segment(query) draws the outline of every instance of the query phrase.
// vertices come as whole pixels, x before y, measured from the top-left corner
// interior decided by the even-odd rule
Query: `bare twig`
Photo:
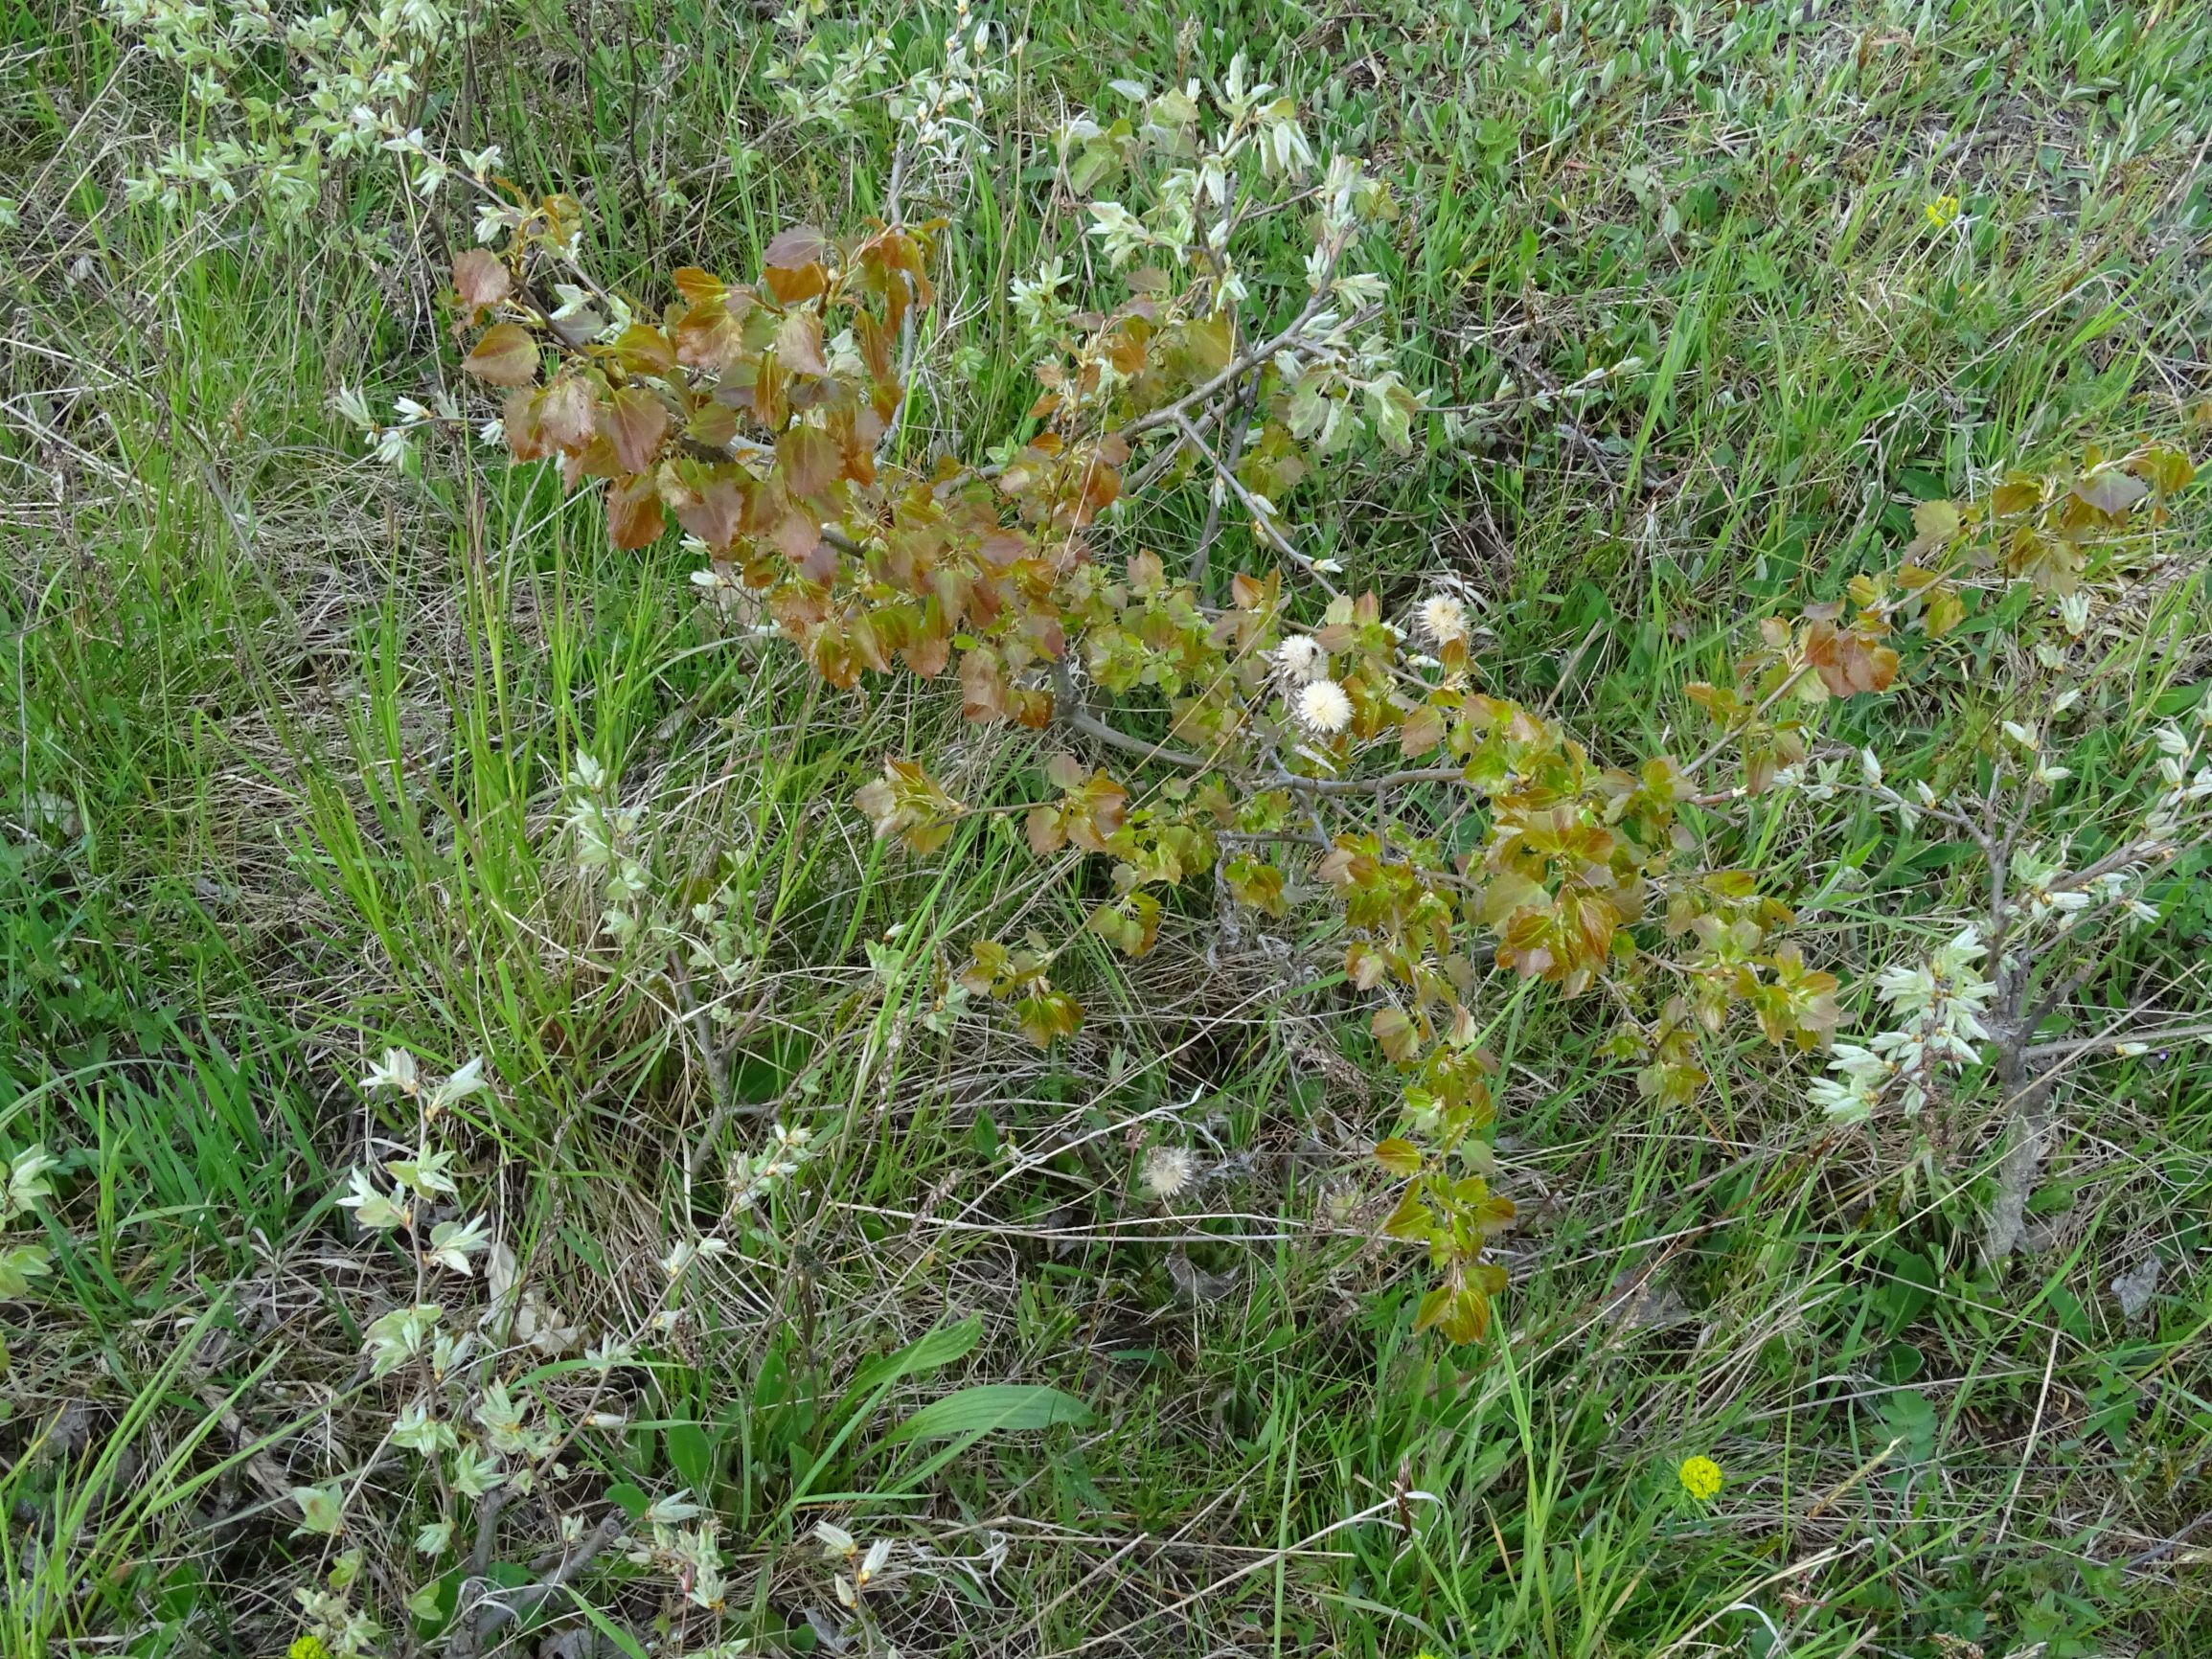
[[[1251,513],[1254,524],[1268,544],[1299,565],[1334,598],[1342,598],[1341,593],[1320,569],[1317,561],[1300,551],[1277,529],[1265,506],[1212,453],[1188,420],[1177,419],[1185,440],[1212,466],[1219,482],[1226,485]]]
[[[1402,770],[1367,778],[1342,779],[1310,779],[1284,772],[1269,781],[1272,785],[1317,796],[1339,796],[1378,794],[1396,787],[1425,782],[1465,781],[1465,769],[1457,767],[1427,767]]]
[[[2166,1043],[2212,1040],[2212,1020],[2131,1032],[2109,1032],[2094,1036],[2028,1045],[2020,1051],[2023,1058],[2034,1059],[2069,1056],[2104,1048],[2115,1048],[2121,1045],[2154,1047]]]
[[[559,1559],[536,1583],[521,1587],[506,1600],[481,1599],[475,1605],[473,1617],[462,1625],[451,1649],[457,1659],[471,1659],[500,1627],[533,1611],[546,1598],[568,1584],[624,1533],[627,1517],[618,1509],[609,1513],[575,1549]]]
[[[1085,734],[1106,746],[1186,770],[1202,771],[1216,764],[1213,761],[1124,733],[1096,718],[1084,709],[1064,661],[1052,664],[1055,721]]]
[[[1189,581],[1202,602],[1206,592],[1211,546],[1219,533],[1226,485],[1218,477],[1209,491],[1207,513],[1199,537],[1191,557]],[[1224,474],[1234,474],[1247,439],[1250,412],[1257,398],[1263,375],[1255,369],[1242,396],[1232,404],[1229,420],[1229,444],[1220,464]]]
[[[1263,344],[1242,353],[1217,375],[1173,403],[1140,416],[1122,430],[1122,437],[1131,440],[1156,429],[1176,424],[1188,419],[1191,411],[1203,405],[1252,370],[1296,343],[1306,328],[1326,307],[1326,289],[1312,298],[1288,327]],[[1337,326],[1340,330],[1360,327],[1381,314],[1380,304],[1363,308]]]

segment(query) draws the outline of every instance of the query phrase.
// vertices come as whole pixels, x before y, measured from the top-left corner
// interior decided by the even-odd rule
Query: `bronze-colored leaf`
[[[789,227],[773,238],[763,254],[763,263],[771,268],[794,270],[819,261],[829,249],[830,243],[822,233],[810,226],[801,224]]]
[[[488,330],[462,365],[464,371],[489,384],[510,388],[529,385],[537,376],[539,362],[538,345],[530,333],[515,323],[500,323]]]
[[[580,375],[568,374],[558,376],[536,397],[536,419],[538,430],[547,445],[570,454],[582,451],[591,441],[597,429],[596,400],[591,386]]]
[[[787,314],[777,331],[775,346],[778,355],[787,367],[817,376],[828,375],[829,370],[822,353],[823,342],[822,318],[811,309],[797,309]]]
[[[1479,1285],[1469,1284],[1459,1288],[1450,1295],[1448,1307],[1437,1322],[1445,1336],[1455,1344],[1469,1345],[1479,1341],[1487,1331],[1490,1321],[1490,1308],[1488,1297]]]
[[[1017,1000],[1013,1007],[1019,1028],[1026,1038],[1040,1049],[1049,1047],[1056,1040],[1073,1035],[1083,1023],[1081,1006],[1071,997],[1060,990],[1048,989],[1037,994]]]
[[[1412,758],[1428,754],[1438,746],[1445,733],[1445,716],[1439,708],[1425,704],[1407,714],[1401,731],[1401,750],[1403,757]]]
[[[1438,1285],[1426,1292],[1418,1307],[1415,1328],[1416,1332],[1425,1330],[1444,1321],[1449,1313],[1453,1293],[1449,1286]]]
[[[825,293],[828,287],[828,275],[821,263],[810,262],[794,268],[770,266],[764,271],[764,284],[772,298],[780,305],[787,307],[797,305]]]
[[[1065,828],[1060,810],[1050,805],[1038,804],[1027,814],[1025,826],[1027,841],[1033,852],[1039,856],[1046,856],[1060,850],[1066,843]]]
[[[1376,1011],[1371,1020],[1371,1033],[1387,1057],[1397,1063],[1406,1063],[1414,1057],[1419,1049],[1419,1034],[1411,1019],[1402,1009],[1386,1007]]]
[[[649,545],[662,534],[665,524],[654,477],[649,473],[615,479],[607,489],[606,512],[610,542],[618,549],[634,550]]]
[[[959,670],[965,715],[969,720],[988,721],[1004,719],[1007,710],[1007,688],[996,653],[986,648],[969,650],[962,657]]]
[[[728,291],[728,285],[722,279],[696,266],[684,266],[674,270],[672,279],[678,291],[694,306],[720,301]]]
[[[472,322],[487,308],[497,305],[507,297],[512,288],[512,278],[506,264],[488,249],[471,248],[457,256],[453,262],[454,284],[461,303]]]
[[[688,442],[705,448],[727,451],[739,434],[735,412],[719,401],[706,401],[693,412],[687,422],[684,436]]]
[[[662,497],[685,532],[719,554],[732,544],[741,525],[746,502],[756,483],[747,473],[734,465],[685,462],[663,467]]]
[[[787,490],[796,498],[818,501],[825,497],[831,486],[842,473],[843,464],[842,450],[829,435],[818,427],[798,425],[784,433],[777,443],[777,468]]]
[[[1417,1185],[1406,1190],[1400,1202],[1383,1225],[1385,1235],[1394,1239],[1409,1241],[1426,1241],[1435,1225],[1434,1217],[1422,1200]]]
[[[642,323],[632,323],[618,338],[612,351],[626,373],[667,379],[673,373],[676,363],[675,348],[660,330]]]
[[[613,391],[600,407],[600,428],[613,447],[624,470],[642,473],[652,466],[673,420],[667,407],[656,395],[641,387],[629,386]]]
[[[743,320],[738,308],[720,298],[693,307],[673,326],[673,347],[678,363],[709,373],[725,374],[745,355]]]

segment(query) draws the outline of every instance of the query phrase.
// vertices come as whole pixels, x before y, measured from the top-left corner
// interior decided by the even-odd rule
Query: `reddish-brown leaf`
[[[685,366],[715,374],[724,373],[744,353],[743,324],[740,308],[718,299],[695,306],[674,324],[673,344],[677,360]]]
[[[506,387],[526,386],[536,378],[539,360],[537,344],[531,334],[515,323],[500,323],[488,330],[462,365],[464,371],[489,384]]]
[[[1376,1011],[1371,1020],[1371,1033],[1387,1057],[1394,1061],[1403,1063],[1410,1061],[1418,1052],[1420,1039],[1413,1022],[1403,1011],[1394,1007],[1386,1007]]]
[[[855,346],[872,378],[878,382],[890,381],[893,375],[892,334],[870,313],[864,310],[854,316],[853,325]]]
[[[839,445],[822,429],[802,424],[787,431],[777,442],[777,467],[788,491],[797,498],[820,500],[842,472],[842,453]]]
[[[1025,820],[1026,838],[1033,852],[1041,858],[1059,851],[1066,844],[1066,832],[1061,811],[1050,805],[1040,804],[1032,807]]]
[[[673,420],[659,398],[640,387],[625,387],[612,392],[600,407],[600,426],[626,472],[644,472],[652,466]]]
[[[1839,630],[1829,621],[1817,620],[1808,624],[1805,641],[1805,657],[1831,694],[1841,697],[1859,693],[1885,691],[1894,679],[1900,662],[1895,650],[1866,638],[1856,629]]]
[[[605,499],[609,539],[617,549],[632,550],[648,546],[662,534],[664,520],[654,476],[649,473],[614,479],[609,486]]]
[[[820,260],[830,247],[828,239],[817,229],[801,224],[787,228],[773,238],[762,255],[764,265],[772,268],[794,270]]]
[[[596,402],[591,386],[582,377],[573,374],[559,375],[536,396],[536,419],[545,444],[567,453],[577,453],[589,443],[597,428]]]
[[[970,720],[985,721],[1004,719],[1007,710],[1007,689],[996,654],[986,648],[967,651],[960,660],[959,676],[962,685],[964,716]]]
[[[543,431],[541,420],[542,394],[526,388],[511,392],[503,410],[503,429],[513,457],[517,461],[540,459],[552,453],[552,447]]]
[[[487,308],[499,304],[511,292],[512,279],[506,264],[488,249],[471,248],[457,256],[453,263],[454,285],[471,323]]]
[[[825,292],[828,286],[827,273],[821,263],[810,262],[794,268],[770,266],[764,271],[764,284],[780,305],[792,306],[813,298]]]
[[[683,529],[718,554],[732,544],[741,524],[746,499],[754,481],[736,466],[702,466],[695,463],[683,463],[663,471],[662,496]]]
[[[775,345],[778,355],[787,367],[819,377],[830,372],[822,354],[823,336],[822,322],[818,312],[800,308],[787,314],[778,329]]]
[[[773,498],[770,503],[774,515],[767,525],[767,534],[792,562],[806,566],[823,546],[818,517],[785,497],[778,508]]]
[[[942,673],[949,661],[951,642],[942,606],[932,599],[924,607],[923,622],[912,638],[902,648],[902,653],[911,671],[924,678],[933,678]]]
[[[1445,731],[1444,712],[1433,706],[1424,704],[1407,715],[1401,731],[1401,749],[1403,756],[1410,758],[1425,755],[1435,749],[1441,741]]]
[[[1120,830],[1126,818],[1128,797],[1126,789],[1102,769],[1071,794],[1065,808],[1066,827],[1069,837],[1083,852],[1098,853],[1107,851],[1106,843]]]

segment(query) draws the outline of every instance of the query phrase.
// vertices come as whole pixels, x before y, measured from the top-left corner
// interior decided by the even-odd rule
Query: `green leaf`
[[[974,1350],[982,1338],[981,1315],[971,1315],[968,1319],[936,1329],[891,1354],[866,1362],[856,1372],[847,1393],[848,1399],[887,1383],[957,1362]]]
[[[1939,1436],[1940,1423],[1933,1407],[1924,1396],[1914,1390],[1901,1389],[1892,1393],[1881,1408],[1880,1416],[1884,1428],[1901,1443],[1896,1448],[1895,1461],[1901,1464],[1922,1464],[1934,1454]]]
[[[330,1535],[337,1534],[343,1523],[343,1491],[337,1484],[321,1487],[304,1487],[292,1489],[291,1496],[302,1511],[301,1532]]]
[[[631,1483],[624,1482],[609,1488],[605,1494],[607,1500],[621,1509],[633,1521],[639,1520],[650,1506],[651,1500],[641,1489]]]
[[[649,1655],[636,1638],[610,1621],[605,1614],[587,1600],[572,1586],[567,1586],[578,1607],[594,1626],[630,1659],[649,1659]]]
[[[964,1388],[925,1405],[890,1432],[885,1443],[980,1435],[1002,1430],[1035,1430],[1064,1423],[1081,1428],[1094,1420],[1090,1408],[1079,1398],[1049,1385],[981,1384]]]
[[[1911,518],[1916,534],[1912,545],[1915,550],[1936,549],[1948,545],[1959,533],[1963,521],[1955,506],[1948,500],[1930,500],[1918,503],[1912,510]]]
[[[1418,1173],[1423,1166],[1423,1157],[1419,1148],[1403,1138],[1393,1137],[1380,1142],[1374,1149],[1374,1156],[1386,1170],[1395,1175],[1408,1177]]]
[[[670,1463],[687,1486],[703,1493],[711,1485],[714,1466],[713,1449],[706,1432],[696,1422],[685,1420],[670,1422],[663,1432]]]
[[[49,1254],[43,1247],[34,1245],[18,1245],[0,1252],[0,1299],[23,1298],[29,1291],[31,1278],[45,1276],[51,1272]]]

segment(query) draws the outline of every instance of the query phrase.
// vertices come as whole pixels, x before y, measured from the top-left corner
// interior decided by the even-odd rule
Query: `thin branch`
[[[1139,417],[1121,431],[1124,438],[1132,440],[1144,434],[1184,420],[1194,407],[1202,404],[1286,348],[1292,346],[1307,327],[1326,307],[1327,291],[1315,295],[1288,327],[1262,345],[1245,352],[1207,382],[1172,403]],[[1336,326],[1339,330],[1360,327],[1380,316],[1382,307],[1378,304],[1361,309]]]
[[[1081,732],[1106,746],[1187,770],[1204,771],[1216,764],[1213,761],[1127,734],[1096,718],[1084,709],[1064,661],[1052,664],[1055,721]]]
[[[1429,767],[1398,771],[1370,778],[1333,780],[1304,778],[1285,772],[1270,780],[1270,784],[1304,793],[1325,796],[1378,794],[1392,788],[1425,782],[1466,781],[1465,769],[1456,767]]]
[[[627,1517],[617,1509],[535,1583],[520,1588],[508,1600],[482,1600],[477,1605],[473,1619],[452,1649],[462,1659],[470,1659],[501,1626],[530,1613],[547,1597],[567,1585],[624,1533]]]
[[[679,950],[672,953],[670,961],[670,977],[683,1023],[697,1045],[707,1075],[711,1100],[718,1112],[727,1104],[730,1091],[728,1056],[717,1041],[705,1008],[701,1007],[693,995],[689,973]]]
[[[1252,515],[1253,521],[1265,540],[1281,554],[1298,564],[1334,598],[1344,597],[1319,568],[1318,562],[1297,549],[1275,526],[1266,509],[1237,478],[1212,454],[1189,420],[1178,418],[1178,424],[1184,437],[1214,468],[1218,481],[1226,484]]]
[[[1209,492],[1206,518],[1190,561],[1189,580],[1195,592],[1203,601],[1210,572],[1210,549],[1219,533],[1225,489],[1222,479],[1218,477]],[[1220,464],[1224,475],[1233,475],[1247,441],[1250,414],[1261,385],[1262,372],[1255,369],[1242,396],[1232,405],[1229,417],[1229,446]],[[1184,431],[1193,429],[1186,422]]]
[[[2109,1032],[2096,1036],[2060,1040],[2025,1046],[2020,1052],[2022,1059],[2037,1059],[2067,1056],[2099,1049],[2115,1049],[2121,1046],[2152,1048],[2161,1044],[2212,1039],[2212,1021],[2201,1021],[2132,1032]]]
[[[1755,707],[1743,725],[1726,731],[1686,766],[1681,771],[1685,778],[1693,776],[1723,750],[1747,733],[1752,723],[1790,692],[1807,672],[1812,671],[1811,665],[1804,665],[1794,671]]]

